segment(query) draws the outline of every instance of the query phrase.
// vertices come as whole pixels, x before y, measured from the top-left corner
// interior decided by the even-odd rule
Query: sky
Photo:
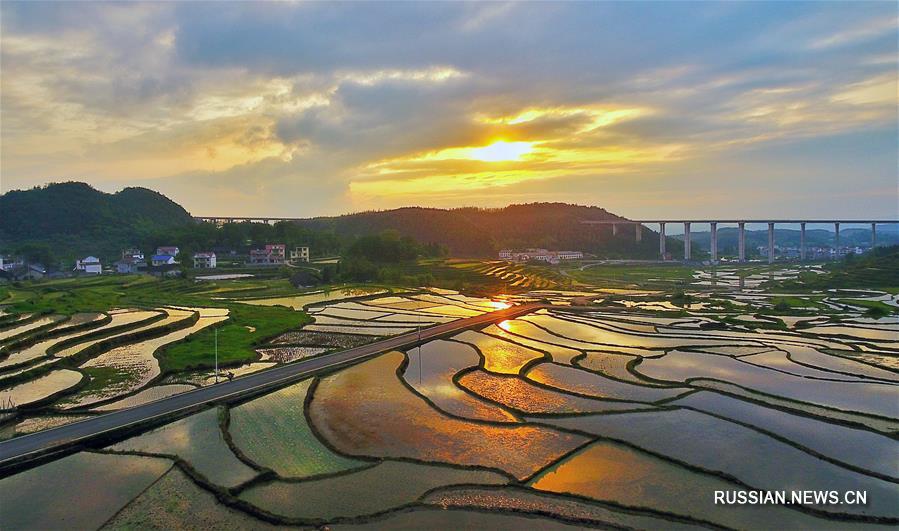
[[[0,6],[0,192],[68,180],[85,181],[106,192],[141,185],[163,192],[196,215],[307,217],[404,206],[503,206],[513,203],[559,201],[598,206],[627,217],[897,217],[899,210],[897,79],[899,8],[897,2],[636,2],[520,3],[110,2],[4,2]]]

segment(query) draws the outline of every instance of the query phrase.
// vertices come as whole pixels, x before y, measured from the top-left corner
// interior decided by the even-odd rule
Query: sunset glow
[[[532,152],[533,148],[532,143],[526,142],[514,142],[498,141],[484,147],[471,149],[469,157],[473,159],[487,162],[510,161],[516,161],[521,160],[522,156]]]

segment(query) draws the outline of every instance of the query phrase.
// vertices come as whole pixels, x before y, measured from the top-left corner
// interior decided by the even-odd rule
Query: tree
[[[57,258],[48,244],[33,242],[29,242],[19,246],[16,250],[16,254],[28,262],[33,263],[40,263],[48,267],[55,266]]]
[[[307,269],[299,269],[290,276],[289,282],[295,287],[306,287],[316,285],[322,280],[313,270]]]

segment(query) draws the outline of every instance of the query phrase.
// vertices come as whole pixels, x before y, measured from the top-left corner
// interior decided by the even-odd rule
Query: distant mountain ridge
[[[327,217],[318,217],[292,222],[306,229],[331,233],[346,246],[358,237],[393,229],[424,244],[434,243],[446,246],[453,257],[495,257],[498,250],[504,248],[544,247],[553,250],[578,250],[610,257],[655,257],[658,249],[658,234],[644,228],[642,241],[636,243],[632,227],[622,227],[617,237],[612,237],[610,227],[584,225],[582,220],[625,221],[602,208],[561,203],[529,203],[497,208],[465,208],[447,209],[411,207]],[[36,244],[51,247],[56,255],[74,257],[87,252],[114,258],[122,248],[148,241],[184,245],[191,248],[212,245],[211,227],[194,227],[195,221],[184,208],[160,193],[144,188],[127,188],[115,193],[106,193],[79,182],[63,182],[0,195],[0,251],[12,252],[24,245]],[[674,252],[679,242],[671,241],[668,247]]]
[[[609,228],[584,225],[582,220],[621,221],[626,220],[601,208],[560,203],[513,204],[502,208],[467,208],[445,209],[413,207],[357,213],[331,217],[320,217],[297,221],[300,225],[313,229],[333,231],[341,237],[353,237],[376,233],[385,230],[396,230],[423,243],[439,243],[447,246],[452,256],[471,257],[493,257],[500,248],[540,247],[558,250],[577,250],[610,254],[627,253],[631,255],[652,256],[658,250],[658,235],[644,228],[642,241],[637,243],[632,229],[622,227],[620,236],[612,239]]]

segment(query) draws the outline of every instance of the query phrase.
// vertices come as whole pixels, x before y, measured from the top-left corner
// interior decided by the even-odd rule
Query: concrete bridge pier
[[[659,234],[659,245],[660,259],[664,260],[666,252],[666,224],[663,222],[659,223],[660,227]]]
[[[806,256],[806,222],[801,222],[800,225],[800,260],[805,262]]]
[[[840,246],[840,225],[839,221],[834,223],[835,232],[834,243],[836,249]]]
[[[872,248],[877,246],[876,233],[876,223],[871,223],[872,244]]]
[[[638,223],[636,224],[635,225],[635,234],[636,242],[641,242],[642,240],[642,224]]]
[[[688,262],[691,258],[691,235],[690,230],[691,222],[684,222],[684,260]]]
[[[718,261],[718,247],[717,226],[717,222],[710,222],[711,250],[711,262],[715,265]]]
[[[740,262],[746,262],[745,249],[745,222],[738,222],[738,258]]]
[[[768,263],[770,264],[774,262],[774,228],[775,224],[772,222],[768,222]]]

